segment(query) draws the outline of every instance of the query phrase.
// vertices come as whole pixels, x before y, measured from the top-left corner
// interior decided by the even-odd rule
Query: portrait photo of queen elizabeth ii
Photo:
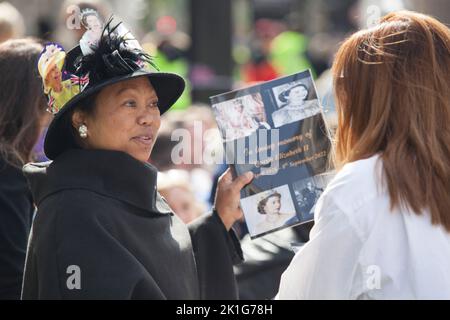
[[[275,87],[272,89],[276,102],[277,110],[272,114],[272,118],[275,128],[278,128],[284,125],[302,120],[313,116],[321,112],[321,110],[318,98],[311,78],[307,78],[292,82],[279,86]]]
[[[84,55],[88,55],[93,54],[98,43],[101,37],[104,26],[102,19],[97,11],[89,9],[86,9],[81,12],[80,17],[81,22],[86,31],[83,36],[80,40],[80,48]]]
[[[268,190],[246,198],[241,200],[241,204],[249,231],[252,238],[258,237],[273,231],[278,230],[282,227],[287,227],[286,222],[290,220],[294,221],[296,215],[294,203],[288,185],[284,185],[279,187]]]

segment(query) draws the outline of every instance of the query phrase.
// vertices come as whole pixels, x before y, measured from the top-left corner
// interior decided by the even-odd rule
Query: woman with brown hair
[[[450,299],[450,52],[450,29],[430,16],[404,11],[386,15],[376,27],[353,34],[339,49],[333,67],[335,91],[339,117],[337,137],[337,156],[341,169],[321,197],[315,211],[316,224],[311,232],[310,241],[299,251],[282,277],[278,299]]]
[[[11,40],[0,45],[0,188],[0,299],[20,299],[22,277],[25,259],[28,235],[34,210],[31,194],[21,170],[22,166],[32,159],[32,150],[45,124],[46,104],[43,94],[41,83],[35,68],[42,46],[34,40]]]

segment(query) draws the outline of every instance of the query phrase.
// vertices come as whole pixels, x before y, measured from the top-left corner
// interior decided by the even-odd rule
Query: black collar
[[[140,162],[127,154],[122,152],[102,150],[70,149],[59,156],[52,162],[41,164],[30,164],[24,167],[24,172],[28,179],[37,205],[46,197],[61,190],[76,189],[85,189],[113,198],[117,199],[153,213],[165,214],[172,213],[169,207],[156,190],[157,182],[157,170],[149,164]]]

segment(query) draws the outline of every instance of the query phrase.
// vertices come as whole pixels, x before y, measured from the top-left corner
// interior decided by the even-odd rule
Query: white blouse
[[[450,235],[442,226],[432,226],[429,213],[425,212],[420,216],[405,208],[397,208],[391,211],[387,188],[381,186],[382,164],[379,155],[345,165],[331,182],[317,203],[315,213],[315,225],[311,231],[310,241],[299,250],[282,276],[277,299],[450,299]]]

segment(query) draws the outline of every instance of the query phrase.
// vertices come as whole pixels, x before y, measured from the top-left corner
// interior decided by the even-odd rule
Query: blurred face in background
[[[201,213],[198,208],[196,204],[196,200],[192,192],[189,190],[180,186],[174,186],[164,190],[160,190],[161,195],[165,198],[169,205],[177,216],[186,224],[187,224],[199,217]]]

